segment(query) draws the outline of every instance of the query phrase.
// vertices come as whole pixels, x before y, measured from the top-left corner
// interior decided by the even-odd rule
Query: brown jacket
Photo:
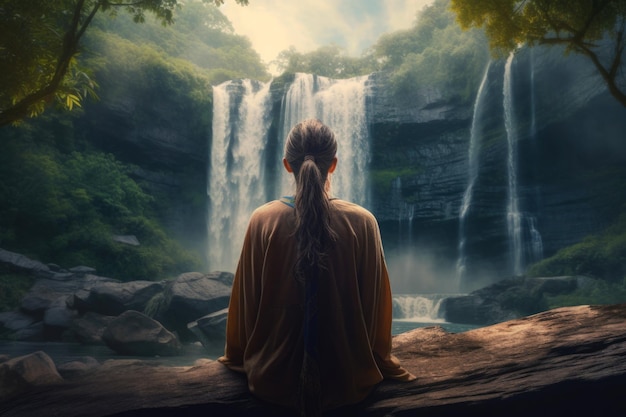
[[[384,377],[407,381],[416,378],[403,368],[391,353],[392,298],[377,221],[371,213],[358,205],[335,199],[331,203],[331,224],[338,236],[331,253],[327,273],[322,275],[319,286],[319,352],[323,408],[328,409],[361,401]],[[301,287],[293,277],[296,249],[294,237],[295,214],[293,208],[281,201],[273,201],[260,207],[252,214],[234,280],[228,315],[225,354],[219,360],[231,369],[246,373],[250,391],[263,400],[291,408],[295,407],[299,374],[303,355],[303,296]]]

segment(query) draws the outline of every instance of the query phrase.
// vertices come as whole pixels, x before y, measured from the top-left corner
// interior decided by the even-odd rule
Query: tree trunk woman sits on
[[[329,197],[329,176],[337,166],[337,144],[333,132],[318,120],[306,120],[296,125],[287,136],[283,163],[287,171],[294,174],[296,182],[295,196],[270,202],[256,209],[250,219],[234,281],[228,314],[225,355],[218,360],[233,370],[245,373],[251,393],[264,401],[298,411],[302,416],[315,416],[326,410],[360,402],[385,378],[411,382],[415,377],[404,369],[391,353],[392,298],[377,220],[371,213],[358,205]]]

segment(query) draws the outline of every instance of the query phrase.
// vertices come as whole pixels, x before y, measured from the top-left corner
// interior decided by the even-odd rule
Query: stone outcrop
[[[546,296],[553,296],[570,293],[578,289],[584,288],[595,280],[585,276],[563,276],[559,277],[518,278],[504,280],[472,292],[467,295],[449,297],[442,300],[441,310],[446,321],[461,324],[488,325],[525,316],[547,310],[548,306]]]
[[[161,292],[165,287],[164,283],[160,282],[137,280],[139,281],[121,282],[104,282],[94,286],[87,291],[76,292],[74,295],[74,302],[75,308],[82,312],[90,311],[105,315],[116,316],[128,310],[142,310],[152,297]]]
[[[200,318],[195,321],[188,323],[188,328],[208,351],[215,351],[216,349],[223,348],[225,340],[227,318],[228,314],[228,308],[223,309],[207,315]]]
[[[533,415],[624,415],[626,404],[623,400],[623,388],[626,383],[626,304],[609,306],[583,306],[563,308],[458,334],[447,333],[439,327],[422,328],[396,336],[393,341],[393,352],[418,379],[410,383],[383,382],[363,404],[329,413],[325,416],[413,416],[468,416],[503,415],[518,417]],[[0,403],[0,413],[5,417],[62,415],[66,417],[141,416],[194,416],[217,415],[254,416],[263,415],[287,416],[291,414],[258,401],[249,394],[244,377],[228,370],[218,362],[204,362],[192,367],[155,367],[139,361],[109,361],[103,365],[54,385],[30,388]]]
[[[530,265],[538,256],[532,252],[531,233],[539,233],[544,256],[551,256],[561,248],[577,243],[586,236],[599,232],[617,219],[624,198],[621,192],[626,175],[626,153],[623,143],[626,111],[608,93],[588,61],[574,53],[566,57],[558,48],[519,49],[512,66],[513,102],[516,125],[515,138],[517,170],[516,174],[523,243],[523,265]],[[405,271],[403,281],[414,282],[413,286],[395,285],[402,292],[426,292],[432,289],[418,284],[427,280],[429,272],[440,280],[448,276],[455,277],[459,243],[459,216],[469,179],[469,145],[473,120],[473,101],[446,97],[426,86],[418,90],[409,102],[401,102],[390,94],[389,82],[384,74],[374,74],[370,79],[371,98],[368,109],[373,174],[395,170],[399,174],[386,187],[374,187],[371,209],[380,221],[382,236],[390,255],[407,245],[427,261],[436,260],[432,271]],[[494,60],[490,65],[478,122],[477,172],[472,201],[465,218],[466,281],[460,291],[467,292],[515,274],[510,265],[507,219],[508,177],[508,147],[504,119],[503,94],[504,60]]]
[[[29,389],[38,386],[47,386],[59,383],[63,380],[59,374],[51,358],[43,352],[39,351],[29,355],[8,360],[4,362],[0,363],[0,401],[4,400]]]
[[[139,312],[131,310],[128,310],[112,320],[103,332],[102,338],[108,347],[117,352],[124,355],[153,356],[174,356],[180,354],[182,346],[176,336],[170,332],[158,322]]]
[[[172,280],[158,281],[138,281],[122,282],[115,279],[94,275],[96,271],[92,268],[81,266],[64,270],[57,266],[50,267],[19,254],[0,249],[0,265],[36,276],[34,284],[21,301],[19,310],[0,313],[0,335],[21,341],[74,341],[87,344],[102,344],[104,331],[116,317],[127,311],[133,310],[149,315],[171,332],[175,333],[181,342],[195,342],[199,337],[188,328],[188,324],[203,317],[222,310],[228,306],[233,278],[233,274],[228,272],[215,272],[207,274],[196,272],[184,273]],[[209,334],[201,334],[205,343],[213,343]],[[217,344],[223,344],[223,334],[219,337],[215,334]]]
[[[180,275],[168,285],[167,289],[164,293],[165,303],[153,316],[170,329],[174,330],[185,340],[193,338],[189,332],[187,324],[199,318],[228,307],[233,277],[233,273],[218,272],[207,274],[191,272]]]

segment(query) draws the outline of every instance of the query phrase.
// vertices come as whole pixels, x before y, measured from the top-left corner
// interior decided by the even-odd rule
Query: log
[[[328,412],[325,416],[473,416],[500,415],[512,416],[581,414],[614,416],[626,414],[623,390],[626,385],[626,304],[606,306],[581,306],[560,308],[458,334],[448,333],[439,327],[420,328],[394,337],[393,350],[405,367],[419,378],[410,383],[384,381],[363,404]],[[109,361],[87,373],[59,384],[35,387],[0,404],[0,416],[124,417],[149,416],[255,416],[264,415],[289,416],[288,412],[268,405],[250,395],[244,378],[213,361],[190,367],[152,366],[145,361]]]

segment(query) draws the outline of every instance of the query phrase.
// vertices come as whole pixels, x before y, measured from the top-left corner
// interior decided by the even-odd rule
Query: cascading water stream
[[[482,133],[482,126],[480,122],[482,114],[485,86],[487,82],[489,70],[491,63],[490,61],[486,68],[478,90],[474,105],[472,123],[470,133],[470,140],[468,154],[468,184],[463,196],[462,204],[459,213],[459,230],[458,253],[458,258],[456,266],[457,282],[460,289],[462,287],[466,272],[466,233],[465,226],[466,220],[472,201],[475,184],[478,178],[479,166],[479,140]]]
[[[275,167],[266,165],[268,161],[280,161],[283,156],[284,139],[293,125],[306,118],[317,118],[331,127],[335,133],[338,143],[338,166],[332,177],[333,195],[366,206],[369,190],[366,171],[369,160],[369,145],[365,113],[366,85],[367,77],[338,80],[306,74],[298,74],[282,101],[282,125],[279,138],[268,138],[271,122],[271,108],[270,83],[260,83],[249,80],[229,81],[214,87],[213,132],[211,145],[208,190],[209,202],[208,219],[209,267],[213,270],[234,271],[250,215],[255,208],[292,190],[292,177],[282,170],[282,164],[277,163]]]
[[[369,145],[365,109],[367,76],[338,80],[298,72],[283,101],[283,123],[281,137],[283,141],[292,127],[298,122],[308,118],[317,118],[330,127],[334,132],[338,142],[338,163],[336,171],[332,176],[332,195],[367,207],[369,200],[369,193],[367,167],[369,160]],[[284,174],[281,188],[285,192],[293,190],[292,177]],[[281,157],[283,150],[280,146]]]
[[[531,118],[529,134],[532,145],[533,158],[538,155],[537,144],[536,108],[535,95],[535,77],[534,48],[530,48],[530,116]],[[528,227],[530,238],[530,242],[528,251],[530,262],[537,262],[543,259],[543,244],[541,235],[538,229],[536,217],[529,216],[528,220]],[[541,194],[538,186],[535,186],[534,195],[537,206],[541,206]]]
[[[517,126],[514,113],[513,100],[513,90],[511,69],[514,58],[514,53],[511,53],[506,61],[504,74],[503,93],[504,119],[507,138],[508,154],[507,152],[508,184],[507,224],[512,273],[517,276],[522,274],[523,256],[522,233],[522,215],[519,209],[519,202],[517,176]]]
[[[234,271],[249,217],[254,209],[268,200],[267,187],[262,156],[267,143],[270,120],[270,98],[269,91],[270,83],[260,83],[249,80],[228,81],[213,88],[213,127],[208,187],[209,203],[208,233],[209,253],[209,265],[212,270]],[[241,103],[237,105],[236,98],[241,95]]]
[[[394,311],[394,319],[407,320],[425,322],[444,322],[440,309],[442,301],[447,297],[443,295],[432,294],[428,295],[397,295],[393,297]]]

